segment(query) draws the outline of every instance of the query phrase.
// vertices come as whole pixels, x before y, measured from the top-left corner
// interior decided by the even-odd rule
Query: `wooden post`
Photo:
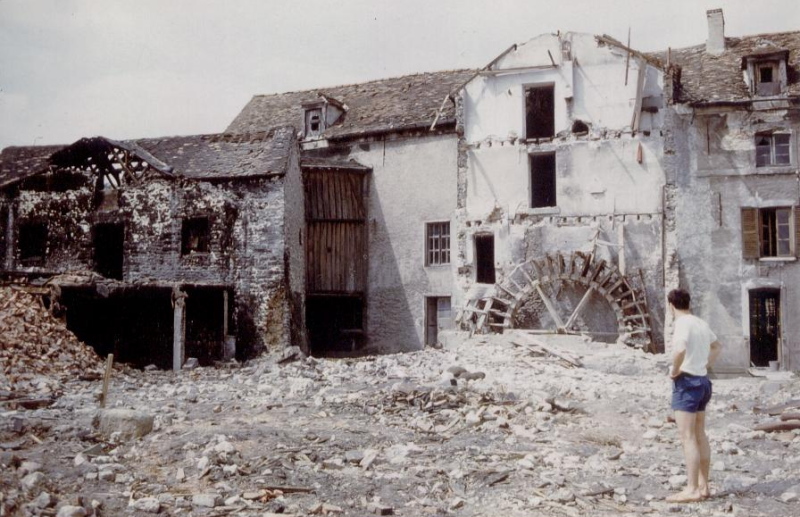
[[[13,239],[14,235],[14,204],[10,202],[7,206],[7,221],[5,241],[6,241],[5,257],[4,257],[6,269],[10,271],[13,269],[14,253],[15,248]]]
[[[108,390],[112,369],[114,357],[114,353],[110,353],[107,357],[106,366],[104,375],[102,391],[100,403],[100,408],[105,408],[106,406]]]
[[[173,292],[173,371],[178,373],[181,369],[185,359],[185,303],[186,294],[176,287]]]

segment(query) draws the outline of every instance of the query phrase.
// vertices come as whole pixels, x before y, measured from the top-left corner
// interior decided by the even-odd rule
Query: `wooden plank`
[[[791,420],[787,421],[769,422],[755,426],[753,430],[760,431],[772,432],[779,431],[787,431],[796,429],[800,429],[800,421],[796,420]]]
[[[555,307],[550,299],[543,290],[539,284],[536,284],[536,289],[550,314],[559,329],[565,328],[563,322],[560,317],[556,311]]]
[[[578,317],[586,304],[590,298],[593,291],[593,288],[590,286],[587,290],[577,306],[569,318],[564,327],[568,329],[573,325],[575,321]]]

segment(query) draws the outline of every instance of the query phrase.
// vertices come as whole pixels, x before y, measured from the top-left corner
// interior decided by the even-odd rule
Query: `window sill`
[[[430,269],[443,269],[447,268],[449,269],[451,265],[451,263],[446,263],[444,264],[427,264],[423,267]]]
[[[760,262],[793,262],[797,261],[797,257],[787,256],[783,256],[779,257],[761,257],[757,260]]]
[[[559,215],[561,212],[560,207],[551,207],[529,208],[519,211],[528,215]]]

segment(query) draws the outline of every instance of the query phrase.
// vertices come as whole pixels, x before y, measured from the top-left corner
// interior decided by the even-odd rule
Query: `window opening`
[[[756,166],[761,167],[779,165],[789,165],[791,161],[790,147],[791,135],[786,133],[775,133],[773,134],[760,134],[756,135]]]
[[[445,265],[450,263],[450,222],[441,222],[439,223],[428,223],[426,226],[426,266]]]
[[[48,232],[46,224],[42,223],[29,222],[20,224],[18,240],[19,256],[22,266],[39,266],[44,264],[46,253]]]
[[[789,256],[792,254],[791,247],[791,216],[792,212],[791,208],[772,208],[760,210],[761,228],[761,257],[772,257]]]
[[[95,271],[107,278],[122,280],[123,274],[124,234],[124,225],[115,223],[103,223],[95,226],[94,231],[94,251]]]
[[[184,219],[182,225],[182,239],[181,254],[186,255],[195,252],[208,252],[210,239],[210,226],[208,217],[199,217],[195,218]]]
[[[486,235],[475,235],[476,262],[476,283],[495,284],[494,249],[494,234]]]
[[[530,158],[531,190],[531,208],[553,207],[557,206],[556,193],[556,160],[555,153],[532,154]]]
[[[324,128],[322,122],[322,109],[320,108],[306,110],[306,136],[316,136],[320,135]]]
[[[780,289],[769,288],[749,290],[750,346],[750,362],[756,366],[768,366],[770,361],[778,361],[778,346],[780,339]]]
[[[777,63],[768,62],[756,65],[757,75],[756,93],[761,96],[776,95],[780,94],[780,83],[778,80],[777,67]]]
[[[526,138],[530,139],[541,138],[552,138],[555,134],[554,130],[555,124],[555,120],[554,85],[540,86],[528,87],[525,92],[526,100]]]

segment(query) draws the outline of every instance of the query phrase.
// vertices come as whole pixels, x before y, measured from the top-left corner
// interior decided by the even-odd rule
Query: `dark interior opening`
[[[25,266],[39,266],[44,265],[46,253],[48,232],[46,224],[39,222],[26,222],[19,225],[18,245],[20,262]]]
[[[120,223],[103,223],[94,226],[94,253],[95,271],[107,278],[122,280],[123,276],[124,232],[124,225]]]
[[[20,190],[28,191],[49,192],[66,192],[72,190],[76,190],[91,184],[90,180],[84,175],[76,172],[63,171],[59,171],[51,174],[40,174],[32,176],[20,182]]]
[[[760,83],[773,83],[773,68],[770,66],[760,67]]]
[[[475,235],[476,267],[476,283],[494,284],[495,282],[494,236],[493,234]]]
[[[183,290],[187,293],[186,303],[185,356],[197,358],[201,366],[208,366],[223,358],[224,352],[224,317],[226,309],[224,299],[224,288],[216,287],[187,287]],[[230,321],[230,307],[228,307],[229,321]]]
[[[62,287],[61,305],[66,307],[67,326],[78,338],[94,348],[101,357],[114,352],[115,361],[122,362],[138,367],[154,364],[160,368],[167,369],[172,368],[173,312],[171,304],[171,289],[160,287],[136,287],[114,290],[105,297],[98,294],[94,287]]]
[[[351,353],[357,351],[364,344],[363,317],[363,299],[359,296],[328,296],[317,295],[306,298],[306,320],[311,354],[315,356],[329,355],[339,353]]]
[[[750,340],[750,359],[752,364],[759,367],[768,366],[770,361],[778,361],[778,346],[780,338],[780,289],[774,288],[764,288],[749,291]]]
[[[572,133],[577,134],[583,134],[588,133],[589,129],[587,124],[581,120],[575,120],[573,124],[571,129]]]
[[[555,153],[543,153],[530,155],[531,183],[531,208],[553,207],[557,206],[556,193],[556,160]]]
[[[210,225],[208,217],[197,217],[193,218],[184,219],[182,223],[182,237],[181,254],[184,255],[194,252],[208,252],[210,239]]]
[[[554,110],[554,85],[548,85],[546,86],[538,86],[526,88],[526,138],[530,139],[535,138],[551,138],[555,135],[554,128],[554,121],[555,117]]]

